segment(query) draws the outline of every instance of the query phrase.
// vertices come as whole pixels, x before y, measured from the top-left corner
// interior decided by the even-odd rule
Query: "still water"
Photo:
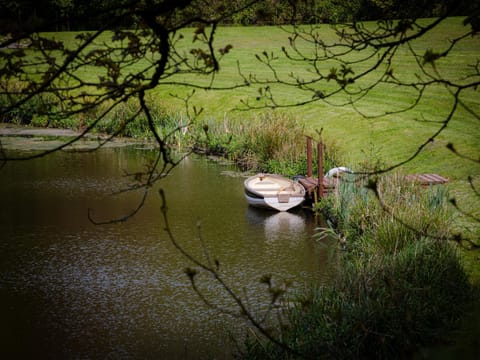
[[[325,277],[328,272],[329,248],[313,239],[315,225],[312,217],[301,209],[292,213],[276,213],[256,210],[248,206],[243,196],[243,177],[231,176],[233,168],[194,156],[187,158],[152,190],[145,204],[138,214],[126,222],[113,225],[94,225],[88,219],[88,208],[97,220],[106,220],[126,214],[137,205],[141,194],[136,192],[111,195],[128,184],[125,173],[143,169],[146,158],[152,155],[147,149],[115,148],[84,154],[63,152],[33,161],[7,163],[0,174],[0,357],[5,358],[102,359],[229,358],[235,349],[229,344],[228,335],[240,336],[246,332],[246,324],[205,306],[194,292],[183,269],[192,265],[173,247],[165,232],[157,188],[162,187],[166,192],[170,225],[176,240],[199,258],[206,252],[220,261],[222,273],[231,287],[245,298],[254,311],[261,312],[267,300],[265,288],[258,280],[263,274],[272,273],[276,279],[291,280],[293,290]],[[229,309],[237,309],[216,282],[207,276],[199,275],[200,287],[210,299]]]

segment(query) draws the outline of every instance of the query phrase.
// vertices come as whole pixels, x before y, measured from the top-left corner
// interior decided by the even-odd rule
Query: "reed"
[[[100,114],[105,114],[99,122],[95,125],[94,131],[102,133],[111,134],[133,138],[153,138],[146,115],[140,110],[140,106],[137,99],[132,98],[125,102],[119,103],[109,111],[111,104],[105,103],[96,108],[92,109],[91,113],[81,114],[87,117],[79,122],[84,123],[88,125],[99,118]],[[179,118],[174,114],[168,113],[166,109],[155,102],[151,97],[147,97],[147,100],[153,120],[154,126],[158,134],[163,138],[175,131],[179,125]],[[172,146],[176,145],[176,139],[169,138],[167,141]]]
[[[456,252],[450,244],[444,242],[422,241],[405,247],[394,256],[369,258],[369,261],[350,262],[344,265],[332,285],[318,288],[311,293],[309,298],[302,298],[298,306],[289,313],[291,333],[284,337],[297,350],[314,357],[337,358],[399,358],[415,351],[418,347],[442,341],[457,323],[463,307],[470,297],[470,289],[468,279],[460,265]],[[302,339],[302,343],[294,346],[293,339]]]
[[[263,113],[250,119],[241,121],[225,119],[221,122],[213,120],[201,126],[205,134],[201,137],[197,137],[196,147],[208,153],[225,156],[236,162],[242,169],[262,172],[282,174],[288,176],[301,175],[307,174],[306,141],[305,127],[294,117],[285,113],[272,111]],[[325,156],[325,168],[333,167],[340,162],[340,156],[334,144],[329,144]]]
[[[303,138],[304,128],[293,118],[280,113],[268,112],[243,122],[225,120],[219,124],[214,121],[209,123],[204,142],[199,144],[212,151],[216,150],[219,154],[226,155],[240,164],[246,169],[254,169],[260,171],[268,172],[276,167],[281,167],[280,163],[289,164],[292,169],[301,169],[306,164]],[[289,171],[277,171],[282,174]]]
[[[329,219],[332,226],[353,245],[360,241],[374,241],[377,247],[374,252],[388,253],[400,249],[410,241],[417,241],[423,238],[447,239],[453,236],[453,227],[454,211],[448,204],[449,193],[447,189],[441,186],[425,188],[412,182],[407,182],[402,174],[397,173],[374,180],[366,179],[359,181],[352,176],[346,178],[340,185],[335,195],[324,200],[319,206]],[[369,181],[374,181],[378,192],[378,196],[366,186]]]
[[[216,119],[192,121],[183,117],[180,113],[168,110],[150,94],[147,100],[157,134],[171,147],[179,151],[187,151],[191,149],[197,152],[222,156],[234,161],[244,170],[275,173],[291,176],[307,173],[307,164],[305,144],[305,127],[294,117],[283,112],[265,112],[243,120],[224,118],[222,122]],[[133,98],[113,106],[112,102],[105,102],[99,105],[88,107],[89,98],[85,96],[83,100],[86,110],[76,113],[74,108],[66,117],[45,116],[38,109],[46,104],[45,96],[40,96],[9,115],[11,122],[29,124],[35,126],[69,128],[81,130],[96,123],[91,132],[134,138],[154,139],[146,115],[142,112],[137,99]],[[325,159],[326,167],[337,165],[339,154],[334,145],[327,147]],[[61,105],[49,102],[49,108]],[[5,102],[4,107],[9,105]]]

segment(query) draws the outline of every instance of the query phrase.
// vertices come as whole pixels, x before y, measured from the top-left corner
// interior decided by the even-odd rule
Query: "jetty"
[[[449,182],[449,179],[437,174],[411,174],[405,176],[405,180],[408,181],[416,183],[423,186],[437,185],[441,184],[445,184]]]
[[[323,144],[321,141],[317,143],[317,173],[315,178],[313,175],[313,151],[312,138],[306,136],[307,142],[307,176],[298,179],[299,183],[305,188],[307,196],[313,199],[319,199],[335,191],[338,185],[341,180],[341,176],[325,177],[323,167]],[[427,186],[444,184],[448,183],[449,179],[437,174],[428,174],[410,174],[405,176],[404,179],[406,182],[410,182],[427,187]]]
[[[324,177],[323,164],[323,142],[317,142],[317,178],[313,177],[313,151],[312,138],[307,136],[306,138],[307,152],[307,176],[298,180],[301,185],[305,188],[307,197],[319,199],[323,197],[326,192],[330,192],[336,188],[336,184],[332,184],[330,180]]]

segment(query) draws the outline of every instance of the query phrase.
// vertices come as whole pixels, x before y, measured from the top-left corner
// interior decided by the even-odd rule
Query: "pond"
[[[255,313],[261,313],[268,299],[265,286],[258,281],[262,275],[272,273],[275,279],[291,281],[293,291],[313,281],[320,281],[327,277],[331,250],[314,238],[315,221],[309,212],[301,209],[286,213],[259,211],[248,206],[243,196],[243,179],[231,166],[218,164],[207,159],[193,156],[187,158],[153,189],[138,214],[121,224],[95,225],[88,219],[88,210],[96,220],[106,220],[125,215],[137,205],[141,197],[139,192],[114,193],[128,185],[124,173],[144,169],[145,160],[152,156],[152,150],[126,147],[105,149],[91,153],[60,152],[37,160],[7,163],[0,172],[0,313],[2,319],[0,333],[0,356],[7,358],[31,357],[104,359],[109,358],[230,358],[235,350],[228,338],[244,335],[249,325],[206,306],[194,292],[184,269],[193,266],[172,244],[165,231],[158,188],[163,188],[166,194],[170,227],[177,241],[199,259],[206,253],[219,261],[222,274],[231,288],[245,299]],[[199,274],[199,286],[209,299],[228,309],[239,311],[212,277]]]

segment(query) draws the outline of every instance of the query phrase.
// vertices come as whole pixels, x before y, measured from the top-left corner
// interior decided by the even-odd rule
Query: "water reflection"
[[[111,193],[124,185],[123,171],[142,167],[148,152],[129,149],[108,149],[94,154],[58,154],[30,162],[8,163],[0,173],[0,315],[2,319],[0,330],[0,357],[5,358],[31,357],[104,359],[109,358],[223,358],[231,356],[231,347],[226,346],[228,331],[241,335],[245,329],[237,321],[204,306],[194,294],[182,269],[192,265],[181,256],[165,235],[163,222],[159,212],[160,202],[155,189],[138,215],[126,223],[96,227],[87,220],[88,208],[92,209],[97,217],[106,218],[124,215],[137,204],[139,195],[131,192],[112,197]],[[268,297],[258,280],[262,274],[273,272],[276,276],[292,279],[295,287],[320,278],[327,272],[327,252],[312,239],[313,223],[303,211],[281,214],[260,211],[248,207],[243,196],[243,179],[221,175],[225,168],[201,158],[190,157],[161,183],[167,194],[170,224],[178,241],[197,256],[202,256],[204,249],[199,240],[200,235],[207,250],[221,261],[223,273],[235,290],[246,291],[252,306],[260,308]],[[202,289],[211,297],[227,307],[235,307],[210,278],[200,277]]]
[[[307,222],[312,222],[311,218],[307,218],[308,214],[297,211],[298,212],[275,212],[261,209],[257,209],[253,207],[248,207],[247,213],[247,217],[250,223],[263,225],[265,238],[267,243],[270,243],[281,240],[295,241],[300,240],[296,234],[304,234],[306,230]]]
[[[305,227],[305,219],[296,214],[284,212],[280,212],[267,218],[265,222],[265,236],[268,242],[273,242],[286,236],[290,238],[295,238],[291,235],[299,232],[303,232]]]

